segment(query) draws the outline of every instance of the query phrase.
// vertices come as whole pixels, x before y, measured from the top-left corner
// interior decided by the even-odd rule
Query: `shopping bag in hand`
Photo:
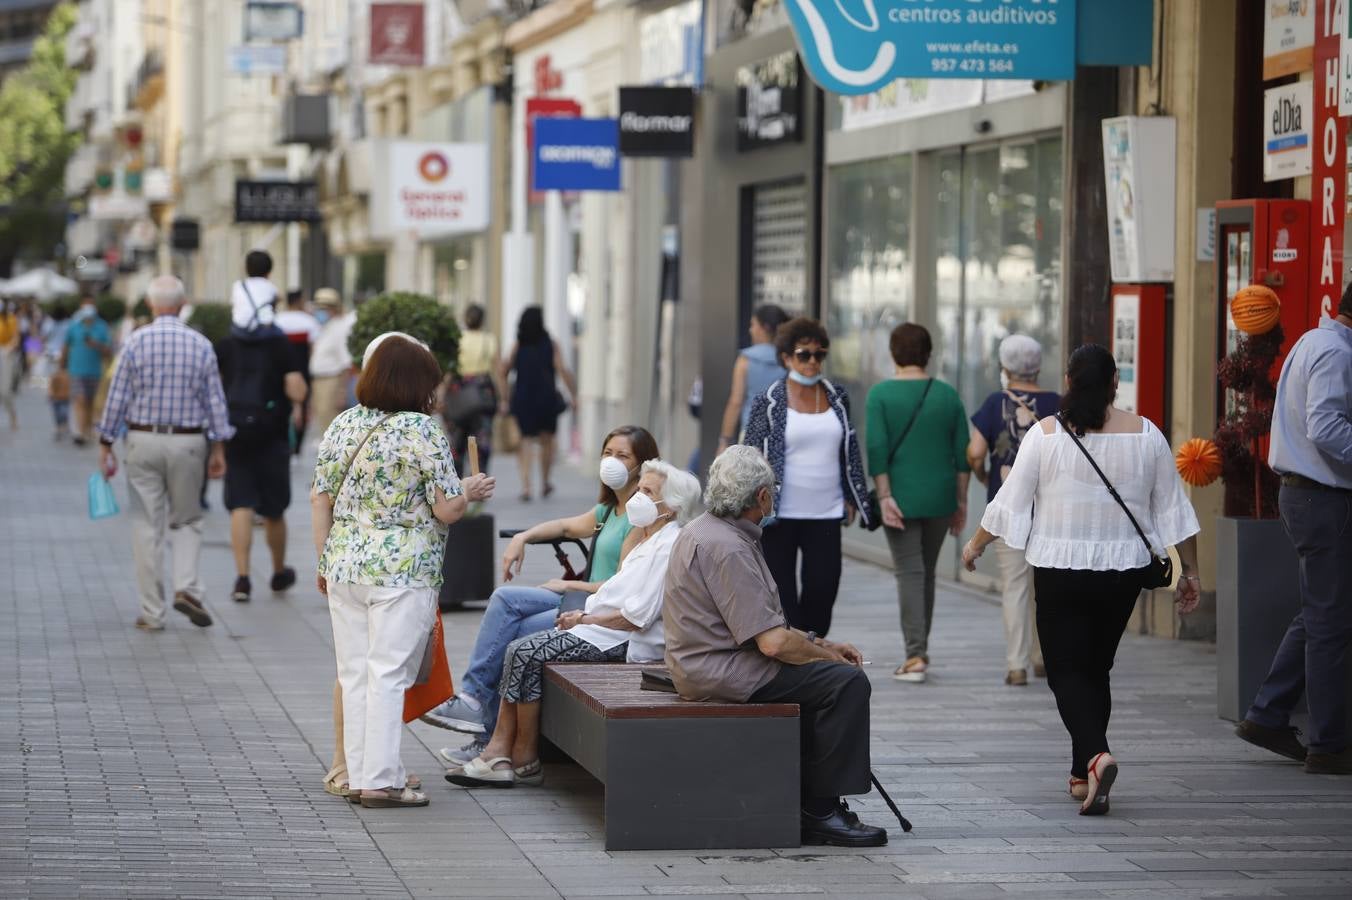
[[[88,481],[88,507],[90,520],[96,520],[118,514],[119,510],[111,483],[100,472],[90,474]]]
[[[430,669],[426,682],[415,684],[405,692],[403,720],[407,723],[411,722],[448,700],[454,695],[452,677],[445,651],[441,617],[438,612],[424,652],[430,659]]]

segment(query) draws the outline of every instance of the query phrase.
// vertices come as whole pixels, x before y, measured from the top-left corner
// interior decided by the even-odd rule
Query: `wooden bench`
[[[605,785],[605,837],[607,850],[660,849],[774,848],[799,847],[799,710],[797,704],[735,704],[688,702],[671,693],[640,690],[641,665],[564,663],[545,666],[541,735]]]

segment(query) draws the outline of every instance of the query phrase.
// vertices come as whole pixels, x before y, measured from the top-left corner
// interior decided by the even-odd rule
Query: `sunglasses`
[[[798,362],[805,363],[814,360],[819,363],[823,362],[828,356],[829,351],[825,349],[812,350],[804,349],[796,349],[793,354],[795,358]]]

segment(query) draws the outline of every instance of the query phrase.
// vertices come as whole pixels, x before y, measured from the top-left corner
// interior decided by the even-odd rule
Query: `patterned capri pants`
[[[509,644],[506,651],[501,686],[501,698],[511,703],[533,703],[541,701],[543,687],[543,667],[548,662],[624,662],[627,652],[627,641],[609,650],[602,650],[567,631],[552,629],[521,638]]]

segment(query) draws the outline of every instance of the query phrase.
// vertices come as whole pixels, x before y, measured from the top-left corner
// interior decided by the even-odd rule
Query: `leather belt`
[[[127,423],[128,430],[147,432],[158,434],[180,435],[203,434],[203,427],[184,427],[172,425],[156,425]]]
[[[1339,493],[1352,493],[1352,489],[1327,485],[1298,474],[1289,473],[1280,475],[1281,485],[1307,489]]]

